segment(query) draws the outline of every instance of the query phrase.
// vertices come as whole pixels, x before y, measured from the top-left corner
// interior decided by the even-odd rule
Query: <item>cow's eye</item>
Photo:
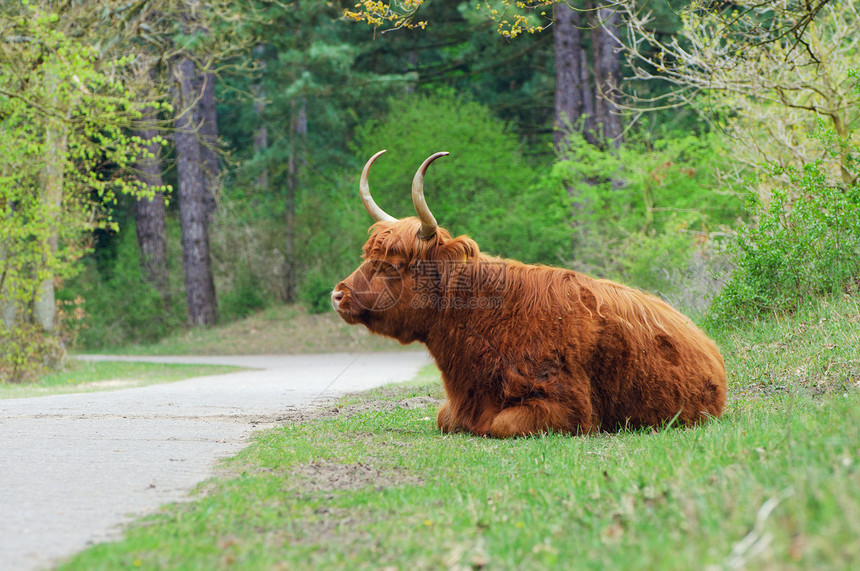
[[[400,265],[388,264],[384,268],[385,274],[390,277],[399,277],[401,272]]]

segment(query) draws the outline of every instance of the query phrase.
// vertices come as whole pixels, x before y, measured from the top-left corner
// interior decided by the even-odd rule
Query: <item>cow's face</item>
[[[401,266],[382,260],[371,260],[365,262],[335,288],[332,294],[332,306],[347,323],[370,323],[372,319],[382,317],[382,314],[392,309],[402,297],[404,286]]]
[[[441,229],[431,242],[426,242],[418,238],[421,222],[413,217],[392,222],[384,221],[377,223],[363,249],[363,263],[349,276],[337,285],[331,295],[332,306],[345,321],[352,324],[362,323],[373,332],[394,337],[405,343],[423,339],[426,334],[426,319],[422,312],[428,305],[429,293],[439,282],[438,277],[430,283],[422,270],[429,263],[425,258],[434,251],[444,249],[444,241],[451,241],[448,233]]]
[[[467,301],[475,295],[475,285],[489,286],[501,282],[493,265],[484,263],[480,267],[492,270],[485,273],[494,280],[476,280],[479,251],[477,244],[466,236],[454,238],[443,228],[437,228],[431,239],[423,240],[419,235],[422,225],[418,218],[406,218],[395,221],[381,221],[374,225],[370,236],[363,248],[364,262],[348,277],[337,285],[331,295],[332,306],[346,322],[363,324],[373,332],[393,337],[404,343],[425,340],[432,327],[447,313],[456,309],[473,307]]]

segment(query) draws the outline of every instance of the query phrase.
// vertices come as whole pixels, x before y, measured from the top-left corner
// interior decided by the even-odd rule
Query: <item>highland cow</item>
[[[480,436],[507,437],[549,432],[580,434],[623,428],[660,427],[674,421],[687,427],[720,415],[726,399],[726,377],[723,361],[715,343],[687,318],[656,297],[616,283],[564,269],[525,264],[482,254],[474,241],[466,236],[453,237],[437,224],[422,194],[425,171],[432,162],[448,153],[436,153],[423,162],[413,179],[412,196],[417,216],[397,220],[377,206],[369,193],[368,172],[383,150],[372,157],[364,167],[359,184],[363,204],[376,221],[363,248],[363,263],[331,293],[333,307],[347,323],[365,325],[371,332],[392,337],[405,344],[417,341],[426,345],[442,373],[447,400],[438,412],[437,425],[444,432],[466,431]]]

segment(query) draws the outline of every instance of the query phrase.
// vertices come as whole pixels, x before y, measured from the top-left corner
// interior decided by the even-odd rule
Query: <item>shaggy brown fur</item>
[[[464,236],[453,238],[442,228],[427,242],[416,237],[420,223],[414,218],[375,223],[364,249],[364,263],[332,292],[333,303],[344,321],[363,324],[372,332],[394,337],[403,343],[424,342],[441,370],[448,399],[436,417],[441,430],[505,437],[550,431],[573,433],[664,425],[675,418],[683,425],[694,425],[721,414],[727,396],[724,364],[715,343],[685,317],[659,299],[634,289],[564,269],[527,265],[482,254],[474,241]]]

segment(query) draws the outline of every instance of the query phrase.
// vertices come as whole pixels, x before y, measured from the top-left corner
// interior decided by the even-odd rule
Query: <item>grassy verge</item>
[[[860,300],[847,296],[808,305],[793,315],[772,316],[736,326],[728,325],[711,332],[721,349],[726,362],[731,392],[736,399],[744,395],[786,393],[797,390],[814,395],[840,391],[859,386],[860,380]]]
[[[668,569],[757,567],[779,569],[850,568],[860,557],[860,393],[860,330],[856,303],[841,299],[798,314],[716,332],[731,372],[732,395],[724,416],[701,428],[634,432],[578,438],[553,435],[505,441],[437,433],[433,419],[441,392],[437,374],[427,371],[412,385],[386,388],[351,398],[311,420],[262,433],[253,445],[225,465],[226,475],[203,486],[197,502],[175,505],[129,529],[123,541],[95,546],[66,563],[61,569],[317,569],[321,568],[394,569],[480,568],[499,569]]]
[[[370,334],[365,328],[347,325],[333,312],[322,314],[309,314],[302,306],[288,305],[269,308],[236,322],[210,329],[195,328],[188,331],[169,336],[156,344],[121,347],[86,349],[113,354],[142,355],[236,355],[289,354],[331,352],[349,352],[398,350],[404,347],[393,340]]]
[[[87,362],[70,360],[63,370],[42,377],[39,382],[18,384],[0,383],[0,398],[19,398],[78,392],[86,392],[136,387],[152,384],[175,381],[198,376],[221,374],[241,370],[241,367],[197,365],[143,363],[135,362]]]

